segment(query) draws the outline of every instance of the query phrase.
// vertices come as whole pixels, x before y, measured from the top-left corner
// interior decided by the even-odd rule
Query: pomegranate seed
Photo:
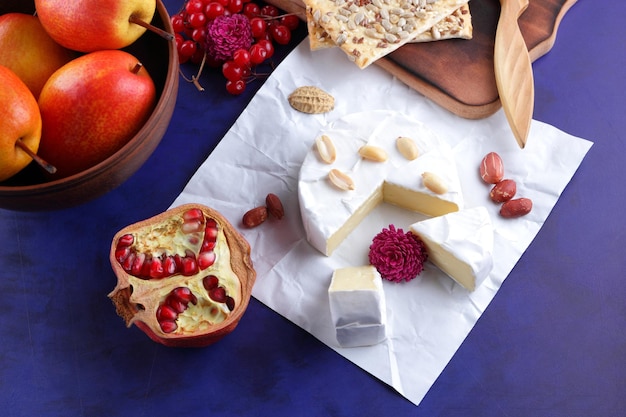
[[[205,252],[214,250],[216,246],[216,242],[214,241],[207,241],[206,238],[203,242],[203,243],[200,250],[201,252]]]
[[[176,322],[172,321],[164,321],[159,323],[162,331],[165,333],[170,333],[174,332],[177,328],[177,326]]]
[[[176,298],[172,297],[168,297],[166,301],[168,306],[169,306],[179,314],[183,312],[187,309],[187,304]]]
[[[180,270],[182,265],[182,259],[180,255],[179,254],[175,254],[174,256],[173,254],[173,258],[176,263],[177,267],[177,270]]]
[[[130,252],[122,264],[122,268],[127,272],[132,272],[132,267],[134,263],[135,259],[136,256],[134,252]]]
[[[119,262],[121,265],[131,252],[130,248],[128,247],[121,247],[120,249],[119,245],[115,252],[115,259]]]
[[[226,298],[226,305],[229,310],[229,311],[233,311],[235,307],[235,301],[232,297],[228,296]]]
[[[182,266],[181,271],[184,276],[189,276],[193,275],[198,272],[198,268],[197,263],[194,256],[187,256],[183,258],[182,259]]]
[[[196,219],[192,219],[194,220],[187,220],[182,224],[181,228],[182,232],[186,234],[198,232],[202,231],[202,227],[203,225],[201,221]]]
[[[224,288],[222,287],[217,287],[209,291],[209,297],[213,300],[220,303],[224,303],[226,300],[226,293]]]
[[[186,211],[182,214],[182,216],[185,222],[194,220],[202,222],[204,219],[204,214],[201,209],[197,208],[193,208]]]
[[[150,270],[152,261],[152,257],[150,255],[146,255],[145,261],[143,262],[139,276],[145,278],[149,278],[150,276]]]
[[[171,305],[164,304],[159,306],[156,313],[156,317],[158,321],[171,321],[175,320],[178,316],[178,314],[175,309],[170,306]]]
[[[134,236],[131,234],[125,234],[119,238],[117,245],[117,248],[126,247],[131,246],[134,242]]]
[[[203,270],[213,265],[216,259],[216,255],[215,252],[211,251],[206,251],[208,252],[202,252],[198,257],[197,261],[199,269]]]
[[[162,262],[159,258],[153,258],[150,264],[149,275],[150,278],[153,278],[158,279],[163,277],[164,275],[163,263]]]
[[[170,276],[175,274],[177,270],[177,265],[175,260],[173,256],[169,256],[165,258],[163,262],[164,276]]]
[[[196,297],[190,289],[186,287],[177,287],[172,291],[171,296],[176,298],[186,303],[190,302],[195,305],[197,303],[197,299]]]
[[[141,253],[137,254],[136,255],[134,261],[131,267],[131,274],[136,276],[140,276],[144,263],[146,256],[145,254]]]
[[[209,291],[218,287],[219,281],[217,277],[213,275],[210,275],[203,278],[203,285],[206,290]]]
[[[213,242],[217,240],[218,230],[216,225],[212,225],[208,224],[207,225],[205,229],[205,238],[204,236],[205,241],[211,241]]]

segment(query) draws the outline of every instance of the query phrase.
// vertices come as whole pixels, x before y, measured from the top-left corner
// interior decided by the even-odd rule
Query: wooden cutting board
[[[493,54],[496,29],[500,11],[500,0],[470,0],[469,4],[472,17],[473,37],[470,41],[458,39],[405,45],[375,63],[414,89],[450,111],[464,118],[479,119],[491,115],[501,107],[495,80]],[[533,61],[547,53],[554,45],[558,28],[562,18],[576,0],[530,0],[528,7],[519,20],[520,27]],[[268,0],[268,2],[286,11],[296,13],[303,17],[304,5],[302,0]]]

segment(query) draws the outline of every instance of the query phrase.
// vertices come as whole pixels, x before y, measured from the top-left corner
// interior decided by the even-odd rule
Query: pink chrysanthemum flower
[[[374,237],[372,244],[370,245],[369,260],[370,264],[376,267],[382,278],[395,282],[399,282],[403,280],[409,281],[415,278],[422,272],[424,263],[427,259],[428,255],[424,244],[417,236],[410,232],[405,233],[402,229],[395,229],[394,225],[390,225],[388,229],[384,229]]]
[[[249,19],[245,16],[241,14],[233,14],[228,16],[224,15],[218,17],[208,22],[206,26],[207,32],[205,45],[205,50],[210,57],[219,62],[232,59],[234,52],[240,49],[244,49],[248,50],[252,44],[253,40]]]

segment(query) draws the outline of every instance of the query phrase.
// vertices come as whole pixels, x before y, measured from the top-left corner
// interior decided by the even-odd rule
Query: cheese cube
[[[352,347],[374,345],[386,339],[386,311],[385,300],[382,283],[382,278],[374,266],[368,266],[340,268],[334,271],[328,291],[330,304],[331,315],[336,331],[337,341],[341,347]]]

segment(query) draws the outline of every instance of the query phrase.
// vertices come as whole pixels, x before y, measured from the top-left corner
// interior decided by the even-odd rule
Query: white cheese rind
[[[380,110],[351,114],[333,122],[319,132],[316,137],[326,134],[333,142],[337,152],[336,160],[331,164],[324,163],[317,153],[315,146],[311,147],[303,162],[299,177],[299,200],[302,219],[308,241],[318,250],[328,256],[374,207],[385,199],[384,190],[391,190],[390,203],[429,215],[440,215],[463,208],[463,196],[453,153],[449,145],[420,122],[396,112]],[[434,193],[423,185],[421,173],[431,171],[443,178],[448,186],[448,192],[441,195]],[[338,189],[328,181],[328,173],[333,167],[350,176],[355,183],[355,189],[348,191]],[[404,136],[414,139],[419,151],[419,158],[409,161],[396,148],[396,138]],[[377,146],[385,150],[389,159],[384,162],[376,162],[363,159],[357,151],[366,144]]]
[[[493,267],[493,251],[494,231],[490,216],[485,207],[476,207],[467,209],[415,223],[410,226],[410,231],[419,237],[424,243],[428,252],[428,259],[440,269],[469,291],[474,291],[486,278]]]
[[[334,271],[328,291],[331,315],[336,331],[337,341],[341,347],[353,347],[374,345],[386,339],[386,306],[381,276],[374,266],[368,266],[340,268]]]

